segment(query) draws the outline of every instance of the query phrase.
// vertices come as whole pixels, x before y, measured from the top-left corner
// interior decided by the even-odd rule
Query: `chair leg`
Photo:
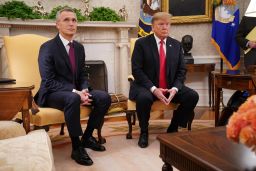
[[[126,135],[126,139],[132,139],[132,125],[135,124],[135,118],[134,120],[135,112],[131,111],[127,111],[126,113],[126,117],[128,124],[128,133]],[[131,119],[131,118],[133,115],[133,123]]]
[[[191,126],[195,115],[194,111],[193,111],[188,121],[188,125],[187,128],[188,126],[188,131],[191,131]]]
[[[49,125],[41,126],[35,126],[34,124],[34,130],[43,129],[47,132],[49,131]]]
[[[101,132],[104,122],[104,120],[101,125],[97,130],[98,137],[98,141],[101,145],[102,144],[106,143],[106,140],[103,136],[102,138]]]
[[[14,121],[20,124],[23,123],[23,120],[18,118],[17,117]]]
[[[192,123],[191,121],[188,121],[188,131],[191,131],[191,127]]]
[[[136,112],[132,112],[133,121],[132,124],[133,125],[137,124],[136,123]]]
[[[60,135],[64,135],[65,134],[64,131],[65,123],[62,123],[61,126]]]

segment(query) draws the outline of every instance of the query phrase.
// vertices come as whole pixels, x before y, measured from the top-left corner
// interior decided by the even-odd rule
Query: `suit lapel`
[[[175,57],[174,49],[172,43],[171,38],[169,37],[167,37],[166,46],[166,72],[167,80],[170,80],[170,77],[171,79],[174,73],[172,72],[174,67],[175,61],[174,57]]]
[[[159,67],[160,63],[159,58],[159,54],[158,49],[154,35],[153,33],[150,38],[151,39],[150,42],[151,48],[153,53],[153,57],[155,62],[155,65],[152,66],[155,66],[156,72],[156,77],[158,81],[159,79]]]
[[[59,35],[57,35],[55,39],[56,39],[56,42],[59,48],[61,54],[61,58],[62,56],[69,70],[72,72],[71,66],[68,53],[67,52],[60,38],[59,39]]]

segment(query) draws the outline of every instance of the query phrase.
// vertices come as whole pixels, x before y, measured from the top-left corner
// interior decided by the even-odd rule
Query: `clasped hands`
[[[77,94],[80,95],[81,99],[81,105],[91,105],[91,104],[93,100],[91,99],[92,95],[88,92],[89,91],[84,89],[81,91],[76,91]]]
[[[175,89],[168,89],[156,88],[153,92],[154,95],[162,102],[166,105],[170,105],[169,104],[177,92]],[[169,93],[169,97],[167,97],[163,94],[166,94]]]

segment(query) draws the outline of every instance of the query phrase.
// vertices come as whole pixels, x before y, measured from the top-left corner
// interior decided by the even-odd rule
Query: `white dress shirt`
[[[158,49],[158,53],[159,52],[161,39],[159,39],[154,33],[154,35]],[[163,48],[165,53],[166,54],[166,42],[167,38],[166,37],[163,41],[164,43],[163,44]],[[150,88],[150,90],[153,94],[154,90],[158,87],[154,86]],[[178,92],[178,89],[175,87],[173,87],[171,88],[176,90],[176,92]],[[165,54],[165,57],[167,56]]]

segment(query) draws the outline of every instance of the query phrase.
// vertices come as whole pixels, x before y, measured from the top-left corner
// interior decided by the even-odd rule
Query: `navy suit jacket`
[[[159,87],[159,74],[160,70],[159,65],[159,54],[158,49],[155,38],[153,34],[139,39],[138,39],[135,44],[134,50],[132,56],[132,73],[135,79],[130,88],[130,92],[129,97],[131,99],[135,99],[138,93],[138,87],[136,86],[141,86],[149,90],[154,86]],[[177,87],[180,92],[184,84],[186,72],[186,68],[185,66],[182,47],[180,43],[176,40],[170,37],[167,37],[166,44],[166,72],[167,88]]]
[[[39,69],[41,77],[41,82],[39,90],[36,96],[35,95],[35,100],[39,106],[44,106],[45,100],[48,94],[54,92],[63,91],[67,91],[72,92],[73,89],[81,90],[87,88],[88,88],[88,83],[86,79],[85,66],[85,54],[83,45],[75,41],[74,41],[74,46],[76,63],[76,67],[75,74],[72,73],[71,66],[69,59],[69,56],[58,34],[56,37],[44,43],[40,48],[38,61],[39,63]]]

